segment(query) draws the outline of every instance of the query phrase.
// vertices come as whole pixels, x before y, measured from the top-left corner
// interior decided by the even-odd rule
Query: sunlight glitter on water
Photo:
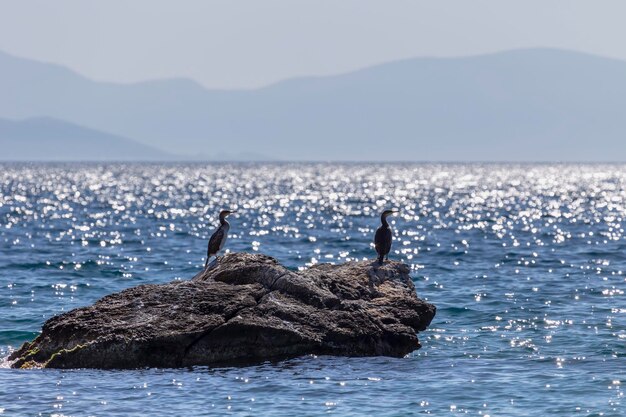
[[[72,165],[5,164],[0,171],[0,318],[0,355],[36,336],[45,318],[87,304],[109,293],[140,284],[191,278],[203,264],[207,240],[215,226],[220,208],[239,208],[231,219],[230,251],[255,251],[270,254],[292,269],[323,262],[342,262],[373,257],[372,239],[382,208],[397,207],[401,213],[392,220],[395,236],[391,257],[410,265],[419,295],[438,305],[438,314],[430,329],[419,336],[424,348],[400,360],[375,359],[309,358],[239,370],[160,370],[128,372],[135,385],[146,383],[149,389],[132,389],[114,373],[89,371],[23,373],[2,369],[0,382],[15,389],[11,392],[0,391],[0,406],[17,413],[112,414],[129,415],[158,410],[165,404],[182,414],[206,406],[221,412],[290,415],[295,407],[307,414],[331,412],[339,414],[431,414],[458,413],[501,415],[560,415],[616,413],[622,396],[619,371],[626,337],[625,293],[626,249],[623,224],[626,213],[626,166],[617,165],[292,164]],[[95,377],[105,382],[97,391],[90,382]],[[248,384],[233,378],[244,374]],[[3,404],[18,404],[18,411]]]

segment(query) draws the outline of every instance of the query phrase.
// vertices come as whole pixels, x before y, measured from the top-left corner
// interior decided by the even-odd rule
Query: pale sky
[[[108,0],[98,1],[76,0],[0,0],[0,50],[16,55],[64,65],[90,78],[103,81],[130,82],[159,78],[188,77],[210,88],[254,88],[296,76],[337,74],[381,63],[410,57],[471,55],[523,47],[558,47],[626,60],[626,1],[622,0],[435,0],[427,1],[315,0],[311,1],[281,0],[221,1],[199,0]]]

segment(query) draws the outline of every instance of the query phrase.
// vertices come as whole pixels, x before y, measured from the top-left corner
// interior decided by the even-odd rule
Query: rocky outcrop
[[[407,265],[397,262],[387,262],[382,267],[369,261],[347,263],[340,265],[323,264],[298,272],[286,269],[271,257],[256,254],[236,253],[223,256],[218,264],[200,273],[190,281],[177,281],[160,285],[142,285],[104,297],[91,306],[76,309],[49,319],[44,325],[41,334],[32,342],[26,343],[10,357],[13,367],[97,368],[181,367],[195,365],[241,364],[313,354],[360,356],[383,355],[401,357],[420,347],[416,333],[426,329],[435,315],[435,307],[417,298]]]

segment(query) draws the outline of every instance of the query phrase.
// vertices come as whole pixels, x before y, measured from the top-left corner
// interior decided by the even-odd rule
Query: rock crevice
[[[76,309],[49,319],[36,339],[24,345],[10,356],[13,367],[100,368],[180,367],[184,366],[241,364],[313,354],[360,356],[403,356],[420,347],[416,333],[425,330],[435,315],[435,307],[417,297],[408,266],[398,262],[388,262],[381,266],[369,261],[318,265],[303,271],[289,271],[268,255],[236,253],[222,257],[219,263],[201,272],[189,281],[179,281],[158,285],[141,285],[104,297],[91,306]]]

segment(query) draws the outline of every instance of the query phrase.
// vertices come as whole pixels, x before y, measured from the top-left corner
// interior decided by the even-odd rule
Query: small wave
[[[9,361],[9,355],[5,356],[7,357],[0,358],[0,369],[10,369],[11,367],[12,361]]]
[[[33,339],[40,334],[37,332],[30,331],[10,330],[0,330],[0,346],[15,346],[20,345],[25,342]]]

